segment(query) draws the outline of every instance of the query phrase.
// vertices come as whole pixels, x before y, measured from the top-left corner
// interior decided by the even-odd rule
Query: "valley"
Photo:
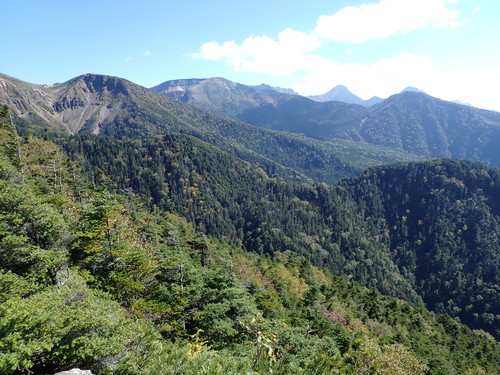
[[[205,362],[207,373],[299,373],[364,372],[390,366],[394,374],[493,374],[499,371],[500,296],[500,160],[496,149],[500,141],[500,113],[443,101],[415,91],[402,92],[370,106],[334,101],[319,102],[274,88],[246,86],[220,78],[169,81],[149,89],[117,77],[85,74],[58,85],[38,85],[0,74],[1,134],[0,179],[0,349],[7,354],[0,358],[0,371],[10,375],[29,370],[52,372],[71,364],[111,374],[183,373],[194,375]],[[24,313],[37,317],[25,323]]]

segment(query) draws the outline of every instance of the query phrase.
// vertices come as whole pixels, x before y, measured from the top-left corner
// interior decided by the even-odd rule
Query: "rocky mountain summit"
[[[126,81],[114,77],[90,74],[85,74],[62,84],[50,85],[44,85],[30,84],[5,75],[0,75],[0,102],[9,106],[14,114],[29,123],[44,123],[49,124],[58,131],[75,134],[84,129],[95,134],[99,133],[102,122],[115,118],[123,104],[123,99],[129,95]]]
[[[153,92],[154,91],[177,100],[186,101],[190,89],[200,84],[207,79],[179,79],[175,80],[167,81],[153,88]]]

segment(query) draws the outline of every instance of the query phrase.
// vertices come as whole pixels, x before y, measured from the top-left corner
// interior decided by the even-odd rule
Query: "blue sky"
[[[173,79],[221,76],[245,84],[267,83],[275,86],[290,87],[304,95],[321,94],[339,84],[345,85],[356,94],[366,99],[374,95],[386,97],[408,86],[415,86],[434,96],[449,100],[457,99],[482,108],[500,110],[500,2],[496,0],[364,0],[335,1],[255,0],[250,1],[202,0],[169,1],[93,0],[78,2],[47,0],[18,0],[3,3],[0,17],[1,35],[0,72],[31,82],[48,84],[62,82],[84,73],[95,73],[119,76],[148,87]]]

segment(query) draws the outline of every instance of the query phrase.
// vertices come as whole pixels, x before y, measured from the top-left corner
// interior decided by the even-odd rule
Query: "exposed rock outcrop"
[[[65,97],[61,99],[63,100],[58,101],[53,104],[53,107],[56,112],[61,112],[67,109],[73,109],[77,107],[83,107],[85,104],[83,100],[74,96],[72,99],[67,99],[69,98]]]
[[[82,370],[78,368],[75,368],[70,370],[59,372],[52,375],[93,375],[93,373],[89,370]]]

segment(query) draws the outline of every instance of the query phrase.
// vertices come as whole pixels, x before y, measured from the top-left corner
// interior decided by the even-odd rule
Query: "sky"
[[[447,100],[457,100],[482,108],[500,111],[500,3],[496,0],[282,0],[211,0],[162,1],[158,0],[89,0],[77,2],[53,0],[17,0],[3,2],[0,12],[0,72],[32,83],[49,84],[66,81],[84,73],[107,74],[124,78],[141,85],[151,87],[172,79],[222,77],[248,85],[266,84],[293,89],[303,95],[317,95],[325,93],[337,85],[345,85],[355,94],[365,99],[375,96],[385,98],[409,86],[416,87],[435,97]]]

